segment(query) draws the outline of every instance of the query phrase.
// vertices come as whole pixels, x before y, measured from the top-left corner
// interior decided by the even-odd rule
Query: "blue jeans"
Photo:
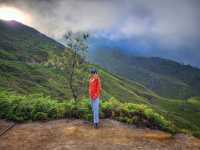
[[[99,98],[95,99],[97,100],[91,100],[91,103],[93,115],[93,123],[99,123]]]

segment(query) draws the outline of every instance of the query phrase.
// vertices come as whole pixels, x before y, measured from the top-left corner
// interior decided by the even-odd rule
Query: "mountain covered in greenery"
[[[34,29],[17,22],[13,21],[9,22],[1,21],[0,24],[0,71],[1,77],[0,88],[4,89],[13,90],[24,94],[29,93],[40,92],[58,98],[63,98],[72,99],[70,92],[67,85],[63,85],[63,81],[64,75],[61,71],[54,68],[48,67],[45,64],[47,60],[50,55],[55,55],[61,53],[65,47],[59,43],[39,32]],[[128,100],[134,96],[134,94],[128,93],[128,87],[124,86],[115,86],[115,90],[119,91],[118,93],[114,94],[113,88],[109,88],[109,85],[116,84],[116,85],[124,81],[120,78],[111,74],[104,70],[100,69],[103,80],[105,88],[105,95],[116,95],[119,99],[119,96],[126,95]],[[134,87],[135,86],[144,89],[142,85],[135,83]],[[87,91],[87,83],[85,88]],[[85,92],[85,96],[87,96],[87,92]]]
[[[116,49],[97,49],[89,55],[89,61],[98,64],[107,69],[112,73],[117,74],[130,80],[135,81],[145,86],[158,94],[158,95],[169,98],[179,98],[184,99],[188,98],[192,96],[200,96],[200,69],[191,66],[178,63],[177,62],[157,57],[147,57],[135,56],[132,54],[128,54]]]
[[[34,107],[38,106],[40,111],[40,104],[46,108],[49,104],[44,104],[45,99],[51,99],[47,98],[40,98],[40,96],[26,96],[32,94],[41,94],[45,97],[50,97],[61,101],[68,101],[72,99],[72,95],[68,86],[63,83],[65,76],[61,70],[46,65],[46,62],[51,55],[57,55],[63,52],[65,48],[63,45],[41,33],[34,29],[14,21],[0,21],[0,90],[1,94],[0,101],[1,108],[8,108],[12,110],[11,114],[17,110],[15,103],[22,104],[19,102],[22,98],[23,106],[26,107],[26,104],[34,104]],[[123,63],[115,63],[116,67],[112,68],[124,70],[128,76],[123,75],[119,77],[120,74],[111,70],[105,66],[108,70],[96,65],[87,63],[87,70],[95,65],[101,77],[103,90],[101,99],[105,101],[112,99],[116,99],[113,101],[106,103],[106,113],[117,115],[118,110],[113,111],[116,100],[124,103],[128,102],[131,103],[144,104],[161,114],[172,122],[176,127],[182,131],[188,131],[198,135],[200,130],[200,119],[199,108],[200,102],[198,97],[193,97],[189,98],[184,101],[180,99],[171,99],[162,97],[157,94],[147,86],[128,77],[132,76],[132,68],[126,68],[126,65],[122,66]],[[182,85],[181,80],[170,80],[166,71],[166,77],[164,72],[162,77],[167,78],[170,83],[165,89],[175,88],[170,84]],[[88,78],[84,80],[84,89],[82,95],[82,99],[88,99],[88,94],[87,90],[88,86]],[[105,64],[113,65],[111,60],[116,61],[109,54],[104,56]],[[133,68],[137,68],[145,73],[145,67],[142,69],[137,66],[143,62],[145,65],[145,58],[141,63],[137,64]],[[145,74],[137,77],[147,81],[146,77],[150,71]],[[123,105],[127,107],[121,110],[123,111],[133,111],[128,105]],[[120,62],[124,62],[124,57],[119,54],[118,61]],[[154,114],[144,111],[149,115],[155,119],[162,119],[162,117],[154,118]],[[89,77],[89,71],[85,71],[81,73]],[[123,118],[128,122],[131,116]],[[38,103],[31,99],[35,99],[38,98]],[[24,108],[20,108],[20,111],[27,110]],[[57,102],[55,106],[61,107]],[[8,113],[2,112],[0,111],[3,115]],[[11,91],[17,94],[10,94]],[[131,115],[136,113],[130,112]],[[108,72],[109,69],[113,73]],[[19,94],[24,96],[16,96]],[[117,104],[121,108],[121,104]],[[68,105],[64,103],[63,106]]]

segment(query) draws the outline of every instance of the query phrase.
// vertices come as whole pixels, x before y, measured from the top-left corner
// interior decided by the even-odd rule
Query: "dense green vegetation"
[[[57,53],[64,50],[64,46],[34,29],[24,25],[15,21],[8,21],[8,22],[0,20],[0,58],[2,59],[19,61],[29,63],[39,63],[44,61],[47,60],[48,54],[48,53],[52,52]]]
[[[90,100],[86,99],[81,100],[77,102],[73,101],[66,101],[60,102],[56,100],[52,100],[50,97],[46,97],[41,95],[27,95],[29,96],[15,95],[17,94],[1,91],[0,94],[0,118],[3,118],[21,122],[25,121],[40,120],[45,120],[63,118],[76,118],[90,120],[92,119],[91,109],[90,104]],[[172,128],[172,124],[168,121],[161,115],[157,113],[152,109],[142,104],[125,103],[121,103],[113,98],[105,101],[103,99],[100,104],[101,107],[100,112],[101,118],[110,118],[114,119],[130,124],[134,124],[140,127],[147,127],[155,129],[159,129],[171,132],[174,132],[174,129]]]
[[[66,117],[62,112],[65,114],[68,109],[63,108],[63,106],[71,104],[72,95],[70,89],[66,83],[66,78],[64,72],[46,64],[47,60],[50,56],[60,54],[65,47],[35,30],[21,24],[14,22],[14,26],[9,26],[7,22],[0,21],[0,31],[1,35],[0,40],[0,83],[1,103],[1,107],[9,108],[10,112],[11,108],[10,116],[7,116],[8,110],[0,109],[1,117],[13,120],[42,120]],[[142,126],[142,120],[137,121],[137,117],[135,118],[131,115],[126,113],[119,117],[117,110],[114,109],[119,107],[118,106],[114,107],[116,102],[121,107],[121,103],[122,103],[124,109],[130,106],[137,110],[141,107],[150,111],[157,112],[172,123],[175,127],[175,130],[192,133],[197,136],[200,135],[200,101],[198,97],[189,98],[184,100],[178,99],[170,99],[159,96],[149,89],[133,80],[129,80],[115,74],[110,73],[106,70],[96,65],[96,67],[102,80],[102,84],[103,90],[101,99],[103,100],[102,107],[103,114],[100,115],[103,117],[110,117],[122,121]],[[84,86],[80,98],[84,104],[84,105],[90,101],[85,100],[88,95],[88,78],[84,78],[82,81]],[[170,85],[166,86],[166,90],[175,90],[181,88],[178,86],[173,86],[171,83],[183,85],[181,81],[172,79],[168,80]],[[89,77],[88,69],[95,65],[86,64],[84,71],[80,71],[85,77]],[[153,125],[150,119],[150,127],[161,129],[160,122],[154,122]],[[79,117],[82,118],[89,119],[91,116],[89,109],[83,113],[85,117]],[[41,111],[35,110],[35,101],[44,106],[41,107]],[[118,68],[120,67],[126,70],[127,68],[116,64]],[[109,99],[115,99],[121,102],[119,103],[114,100],[110,102]],[[146,79],[142,74],[137,76],[141,77],[146,80]],[[147,117],[146,111],[143,111],[144,116]],[[16,112],[15,108],[19,110],[20,114]],[[55,112],[49,116],[48,112]],[[108,58],[107,63],[112,63]],[[13,90],[17,94],[12,94]],[[30,116],[30,111],[34,113]],[[148,127],[148,122],[144,125]],[[54,109],[52,111],[48,109],[50,108]],[[29,113],[26,118],[26,112]],[[72,104],[73,107],[78,106]],[[27,108],[26,105],[31,107]],[[52,105],[47,107],[46,105]],[[109,106],[111,109],[107,109]],[[127,69],[130,71],[131,68]]]
[[[164,59],[152,57],[153,58],[140,57],[131,55],[123,54],[120,50],[112,49],[101,49],[96,51],[96,53],[92,55],[89,55],[89,60],[94,63],[98,64],[106,68],[111,72],[115,73],[128,79],[140,83],[158,94],[158,95],[169,98],[173,98],[186,99],[192,96],[200,96],[200,69],[198,69],[188,65],[184,65],[173,61]]]
[[[64,50],[64,46],[46,36],[32,28],[26,26],[14,21],[9,22],[1,21],[0,19],[0,81],[0,88],[12,90],[22,93],[34,93],[41,92],[47,95],[51,95],[62,98],[64,97],[66,98],[70,97],[69,93],[66,88],[64,91],[65,85],[62,84],[62,78],[59,74],[57,70],[53,70],[49,68],[48,69],[44,67],[44,64],[47,60],[50,54],[58,54]]]

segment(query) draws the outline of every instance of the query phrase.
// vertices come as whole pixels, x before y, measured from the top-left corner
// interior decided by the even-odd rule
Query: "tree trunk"
[[[77,97],[75,89],[73,87],[73,79],[75,66],[76,56],[77,54],[75,50],[73,57],[73,58],[72,62],[73,60],[72,66],[72,70],[70,75],[69,84],[72,94],[74,100],[77,101]]]

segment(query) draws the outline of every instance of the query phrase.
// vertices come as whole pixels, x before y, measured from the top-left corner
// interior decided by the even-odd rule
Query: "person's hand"
[[[95,94],[92,96],[92,100],[95,100],[97,98],[97,94]]]

